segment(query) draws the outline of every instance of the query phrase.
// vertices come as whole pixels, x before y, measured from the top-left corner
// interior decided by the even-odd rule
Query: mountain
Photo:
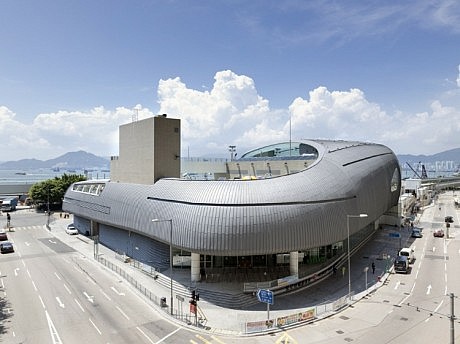
[[[453,161],[456,165],[460,165],[460,148],[457,148],[446,151],[427,156],[428,155],[396,155],[401,164],[408,162],[417,163],[419,162],[424,163],[433,163],[443,161]]]
[[[96,169],[110,169],[110,159],[99,157],[90,153],[82,151],[78,151],[76,152],[70,152],[56,158],[43,161],[35,159],[24,159],[16,161],[9,161],[0,163],[0,169],[5,170],[28,170],[44,168],[61,168],[71,170]]]

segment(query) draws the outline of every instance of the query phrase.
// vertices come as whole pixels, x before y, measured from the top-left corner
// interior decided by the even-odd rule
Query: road
[[[3,342],[14,343],[157,343],[163,338],[181,331],[179,327],[163,318],[114,274],[75,252],[72,248],[50,235],[43,225],[29,225],[32,217],[36,220],[46,221],[46,217],[26,216],[22,220],[19,212],[14,214],[15,232],[8,232],[9,240],[14,242],[15,253],[0,255],[0,286],[2,291],[3,315],[1,331]]]
[[[416,260],[411,266],[411,271],[407,274],[392,274],[384,286],[352,307],[323,321],[288,331],[291,342],[304,343],[341,343],[345,342],[366,343],[450,343],[450,321],[451,307],[450,292],[457,296],[460,292],[460,277],[457,272],[460,261],[459,211],[454,208],[451,193],[440,195],[439,202],[441,209],[436,205],[426,209],[422,221],[418,225],[423,228],[423,238],[411,239],[408,244],[415,249]],[[456,227],[452,232],[458,236],[449,239],[433,237],[434,229],[445,228],[444,219],[445,214],[454,216]],[[457,319],[455,332],[457,341],[460,337]]]
[[[324,320],[264,336],[237,338],[216,334],[193,331],[167,319],[126,282],[91,259],[73,250],[71,240],[80,240],[77,235],[65,244],[54,237],[45,229],[46,217],[41,214],[16,212],[11,221],[17,230],[9,234],[15,245],[16,253],[0,255],[0,272],[1,304],[3,311],[0,330],[2,342],[11,343],[186,343],[192,344],[201,343],[227,344],[238,343],[341,343],[345,342],[362,343],[450,343],[451,292],[457,296],[460,292],[460,276],[457,272],[460,259],[460,241],[459,210],[454,209],[451,193],[441,194],[436,205],[426,208],[419,226],[423,228],[423,238],[412,239],[406,244],[414,248],[416,257],[409,274],[392,274],[381,288],[347,309]],[[445,227],[444,220],[445,215],[452,215],[454,219],[450,238],[433,238],[433,230]],[[456,340],[460,338],[457,320],[456,325]]]

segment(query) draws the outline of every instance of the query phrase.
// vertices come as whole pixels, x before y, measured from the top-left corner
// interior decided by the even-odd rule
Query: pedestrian
[[[371,266],[372,270],[373,275],[375,272],[375,264],[373,261]]]
[[[342,276],[345,276],[345,270],[346,270],[345,266],[342,266]]]

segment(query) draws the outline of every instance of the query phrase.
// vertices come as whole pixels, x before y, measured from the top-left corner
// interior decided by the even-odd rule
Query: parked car
[[[453,223],[454,222],[453,217],[454,216],[446,216],[445,218],[445,222],[449,223]]]
[[[4,230],[0,230],[0,241],[4,241],[9,239],[8,238],[6,232]]]
[[[7,253],[14,252],[14,249],[12,243],[8,241],[3,241],[5,242],[0,243],[0,251],[3,255],[3,253]]]
[[[74,235],[78,234],[78,230],[74,225],[73,223],[72,223],[68,225],[66,229],[66,233],[70,235]]]
[[[441,229],[437,229],[439,230],[434,231],[433,235],[435,236],[433,237],[444,237],[444,231]]]
[[[415,228],[412,230],[411,237],[416,238],[422,238],[423,236],[421,230],[417,228]]]
[[[394,265],[395,272],[399,272],[406,273],[406,275],[409,271],[409,264],[407,256],[397,256],[395,260]]]

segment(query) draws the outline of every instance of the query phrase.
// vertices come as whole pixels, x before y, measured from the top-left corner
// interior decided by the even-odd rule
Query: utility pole
[[[451,304],[451,313],[450,318],[451,322],[450,327],[450,343],[453,344],[455,343],[455,333],[454,335],[455,319],[456,319],[454,311],[454,294],[452,293],[450,294]]]

